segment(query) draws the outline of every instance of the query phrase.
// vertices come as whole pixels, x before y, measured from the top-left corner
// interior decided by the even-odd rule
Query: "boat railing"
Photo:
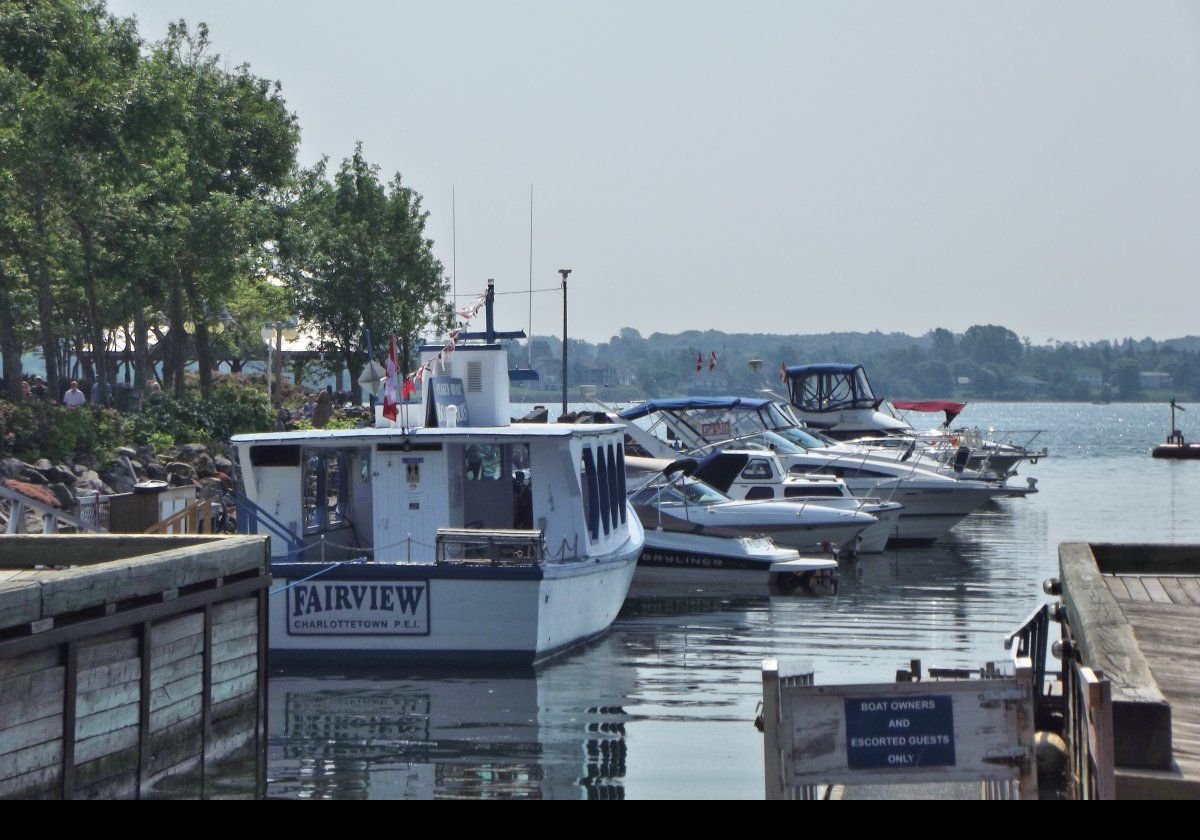
[[[519,566],[540,565],[545,557],[544,532],[539,530],[503,529],[469,529],[443,528],[437,530],[436,543],[436,560],[438,564],[453,564],[502,566],[507,565]]]

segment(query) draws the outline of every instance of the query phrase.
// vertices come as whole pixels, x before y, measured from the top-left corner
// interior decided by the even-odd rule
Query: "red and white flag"
[[[390,335],[389,356],[385,366],[387,374],[384,387],[382,417],[394,422],[398,415],[397,405],[398,387],[398,367],[396,355],[395,337]]]
[[[715,370],[717,363],[717,354],[712,350],[710,357],[708,368],[710,372]]]
[[[702,353],[699,353],[697,358],[696,367],[696,372],[701,372],[703,368],[703,357]]]

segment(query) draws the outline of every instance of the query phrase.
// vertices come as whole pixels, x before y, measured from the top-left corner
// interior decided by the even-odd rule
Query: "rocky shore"
[[[147,481],[165,481],[171,486],[196,486],[198,498],[220,499],[225,492],[235,488],[233,463],[225,453],[202,444],[171,445],[157,453],[152,446],[118,447],[110,460],[87,455],[70,458],[56,464],[45,458],[29,463],[13,458],[0,459],[0,481],[13,489],[65,510],[75,509],[80,496],[96,494],[109,495],[132,492],[135,484]]]

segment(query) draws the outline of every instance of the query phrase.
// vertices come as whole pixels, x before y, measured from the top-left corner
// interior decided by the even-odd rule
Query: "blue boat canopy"
[[[863,368],[860,364],[837,363],[818,363],[808,365],[790,366],[785,369],[789,376],[805,376],[815,374],[852,374],[855,370]]]
[[[728,397],[691,397],[671,399],[650,400],[619,412],[619,416],[626,420],[635,420],[659,411],[685,411],[689,410],[742,408],[750,410],[758,410],[770,404],[771,400],[763,399]]]

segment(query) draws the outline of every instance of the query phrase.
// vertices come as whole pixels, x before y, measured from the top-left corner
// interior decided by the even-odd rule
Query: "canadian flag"
[[[397,392],[398,368],[394,335],[390,336],[389,355],[386,365],[387,374],[384,387],[382,417],[395,422],[398,415],[397,404]]]
[[[703,357],[702,353],[699,353],[697,358],[696,367],[696,372],[701,372],[703,368]]]
[[[710,357],[708,368],[710,372],[715,370],[717,363],[717,354],[712,350]]]

